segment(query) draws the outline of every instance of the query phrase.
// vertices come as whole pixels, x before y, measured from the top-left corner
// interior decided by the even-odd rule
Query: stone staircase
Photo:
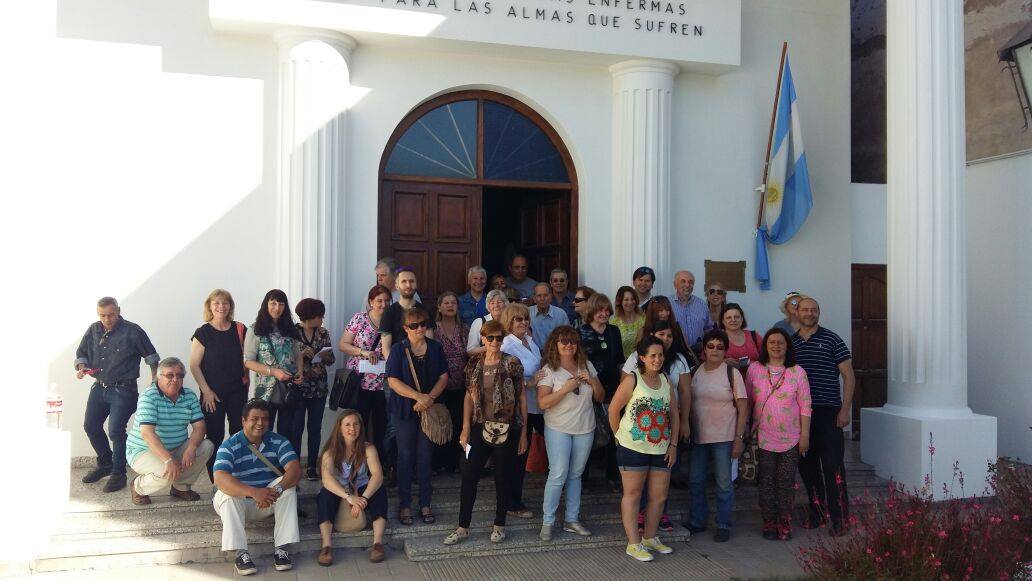
[[[169,496],[152,496],[153,504],[141,507],[132,504],[127,491],[104,495],[99,485],[82,485],[79,480],[86,469],[73,468],[71,499],[50,541],[32,565],[33,571],[71,571],[140,565],[223,562],[230,560],[220,549],[221,524],[211,505],[211,486],[203,476],[195,487],[203,499],[194,503],[172,501]],[[437,523],[425,526],[418,518],[412,527],[401,526],[393,517],[397,510],[396,489],[391,489],[389,502],[391,518],[385,538],[392,559],[403,553],[410,561],[421,561],[623,545],[625,541],[619,515],[620,496],[596,486],[586,486],[582,496],[582,521],[595,535],[584,538],[557,530],[551,543],[539,542],[540,507],[545,475],[527,474],[524,497],[536,516],[530,519],[509,518],[507,528],[508,538],[501,544],[491,544],[488,537],[494,511],[494,486],[492,478],[482,478],[474,511],[471,539],[447,548],[440,541],[457,525],[460,481],[458,475],[441,475],[434,478],[434,507]],[[321,545],[314,508],[319,483],[302,480],[299,485],[300,505],[309,516],[301,520],[301,542],[291,552],[315,554]],[[872,499],[884,492],[886,482],[875,475],[872,468],[849,458],[847,472],[851,497]],[[759,521],[756,487],[743,485],[736,490],[734,521],[738,527],[758,527]],[[266,554],[272,551],[272,520],[247,526],[254,554]],[[687,515],[689,496],[687,489],[671,488],[670,517],[677,524]],[[354,533],[334,533],[334,546],[364,548],[371,544],[371,530]],[[688,532],[679,526],[675,532],[662,535],[668,541],[688,540]],[[796,500],[806,501],[802,489]]]

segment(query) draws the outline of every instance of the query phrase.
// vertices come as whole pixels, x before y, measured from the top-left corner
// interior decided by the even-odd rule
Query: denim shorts
[[[669,472],[671,468],[667,467],[666,454],[645,454],[624,447],[618,444],[616,450],[616,463],[621,470],[634,472],[661,471]]]

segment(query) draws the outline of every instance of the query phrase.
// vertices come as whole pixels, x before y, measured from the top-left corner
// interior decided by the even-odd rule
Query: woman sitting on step
[[[322,539],[322,548],[317,559],[320,566],[330,566],[333,562],[331,535],[342,500],[349,504],[352,515],[356,517],[365,509],[372,523],[374,543],[370,552],[370,562],[381,563],[385,557],[385,549],[382,543],[387,521],[387,495],[383,486],[383,472],[375,445],[366,441],[365,431],[360,413],[353,409],[345,409],[339,415],[320,456],[322,488],[317,497],[319,527]]]
[[[479,332],[486,350],[471,357],[465,368],[466,392],[463,409],[463,418],[459,444],[467,456],[462,476],[458,528],[444,539],[444,545],[453,545],[468,538],[480,475],[488,459],[494,459],[496,508],[491,541],[498,544],[505,539],[506,516],[517,469],[517,458],[527,451],[527,408],[523,366],[519,358],[502,353],[501,346],[505,334],[501,323],[495,319],[484,323]]]

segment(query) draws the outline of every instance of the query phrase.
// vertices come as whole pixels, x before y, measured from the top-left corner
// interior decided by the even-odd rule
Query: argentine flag
[[[788,60],[786,55],[777,103],[771,152],[763,200],[764,219],[757,232],[756,241],[757,249],[756,276],[762,290],[770,290],[770,275],[766,243],[783,244],[793,237],[805,222],[813,203],[806,157],[802,138],[796,93]]]

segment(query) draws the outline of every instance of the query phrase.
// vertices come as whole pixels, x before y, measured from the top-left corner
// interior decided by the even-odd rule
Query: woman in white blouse
[[[541,375],[536,387],[540,407],[544,412],[546,446],[549,460],[549,472],[544,492],[542,529],[539,536],[542,541],[550,541],[556,513],[564,486],[566,490],[566,511],[563,530],[582,536],[591,536],[590,532],[579,521],[582,475],[593,446],[595,431],[594,403],[600,403],[606,393],[581,345],[579,330],[564,325],[556,328],[550,335],[545,346]]]
[[[504,292],[497,289],[489,291],[486,298],[487,315],[474,319],[470,326],[467,342],[467,354],[471,356],[485,351],[480,332],[484,322],[491,320],[499,320],[503,311],[509,302]]]
[[[530,310],[523,304],[514,302],[507,305],[502,312],[499,319],[506,334],[502,344],[502,352],[519,358],[523,366],[525,385],[530,386],[536,385],[533,378],[541,366],[541,353],[530,334]],[[519,456],[518,466],[513,485],[508,514],[516,517],[527,518],[533,517],[533,512],[528,509],[523,501],[523,484],[527,454]],[[531,440],[531,431],[535,431],[544,437],[544,420],[538,405],[536,389],[525,389],[528,414],[527,435],[529,444]]]

